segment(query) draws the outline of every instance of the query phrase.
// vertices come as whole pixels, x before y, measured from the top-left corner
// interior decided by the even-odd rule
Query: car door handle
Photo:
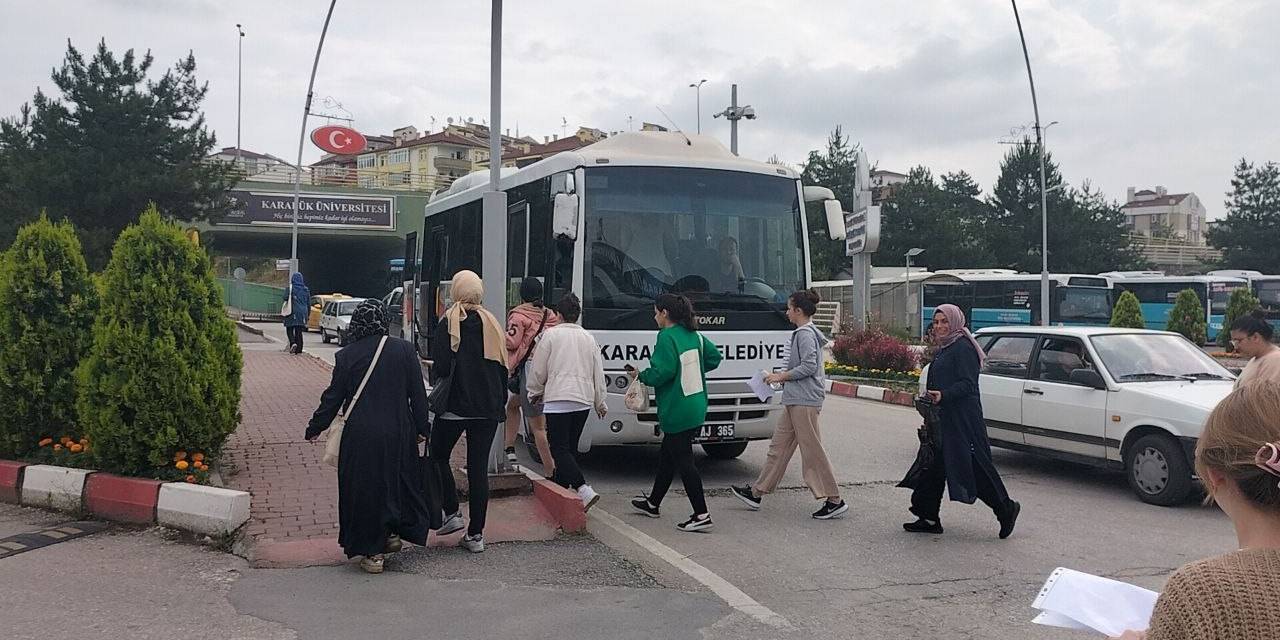
[[[1035,395],[1044,395],[1044,391],[1037,389],[1024,389],[1024,394]]]

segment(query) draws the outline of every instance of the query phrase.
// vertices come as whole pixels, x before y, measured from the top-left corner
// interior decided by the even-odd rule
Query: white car
[[[328,302],[323,307],[319,323],[321,336],[325,344],[336,338],[340,347],[345,344],[345,335],[346,334],[352,315],[364,298],[347,298]]]
[[[1167,332],[1097,327],[1000,327],[980,330],[976,337],[988,356],[980,377],[980,392],[989,437],[993,446],[1038,453],[1062,459],[1124,470],[1133,491],[1143,502],[1170,506],[1185,501],[1194,489],[1194,449],[1208,414],[1233,388],[1235,376],[1182,335]]]

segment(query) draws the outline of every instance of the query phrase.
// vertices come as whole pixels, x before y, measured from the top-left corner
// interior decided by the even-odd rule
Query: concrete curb
[[[252,326],[241,320],[233,320],[239,329],[263,337],[267,337],[264,330]]]
[[[547,511],[565,533],[580,533],[586,531],[587,515],[583,508],[583,503],[576,493],[546,479],[535,472],[522,466],[521,469],[533,484],[533,496]]]
[[[249,520],[250,493],[187,483],[123,477],[91,470],[0,460],[0,501],[19,502],[24,505],[77,513],[86,511],[101,519],[134,524],[159,524],[191,532],[215,535],[231,534]]]
[[[903,391],[895,391],[891,389],[866,385],[860,385],[839,381],[828,381],[829,385],[828,391],[834,395],[845,397],[863,399],[909,407],[914,405],[914,394]]]

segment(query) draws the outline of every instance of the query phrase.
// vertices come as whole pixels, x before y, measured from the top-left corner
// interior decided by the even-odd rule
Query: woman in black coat
[[[914,484],[910,510],[919,520],[902,525],[909,532],[941,534],[943,530],[939,517],[943,488],[947,487],[951,500],[968,504],[981,500],[994,511],[1000,524],[999,538],[1005,539],[1012,533],[1021,508],[1019,503],[1010,499],[993,462],[979,395],[979,376],[984,354],[965,326],[964,314],[954,305],[940,305],[935,314],[933,328],[935,354],[929,367],[926,394],[940,409],[940,438],[941,455],[923,471]]]
[[[413,344],[389,336],[356,405],[349,408],[340,446],[338,469],[340,543],[348,557],[364,556],[360,566],[369,573],[382,573],[384,554],[400,551],[402,540],[425,546],[428,530],[440,527],[441,507],[429,504],[423,459],[418,454],[418,438],[430,435],[429,413],[421,368]],[[306,430],[306,440],[314,440],[328,428],[341,408],[349,405],[374,358],[380,342],[387,334],[387,312],[379,300],[364,300],[353,314],[347,335],[348,345],[336,353],[332,379]]]

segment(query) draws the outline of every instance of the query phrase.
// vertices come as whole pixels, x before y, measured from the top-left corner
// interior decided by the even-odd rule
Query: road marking
[[[601,523],[626,537],[654,555],[664,560],[708,588],[733,608],[752,617],[769,626],[782,629],[787,629],[793,627],[787,619],[756,601],[744,592],[714,572],[683,555],[666,545],[600,508],[596,507],[588,513],[589,518]]]
[[[17,534],[0,540],[0,559],[92,534],[105,530],[108,524],[97,521],[79,521],[30,533]]]

